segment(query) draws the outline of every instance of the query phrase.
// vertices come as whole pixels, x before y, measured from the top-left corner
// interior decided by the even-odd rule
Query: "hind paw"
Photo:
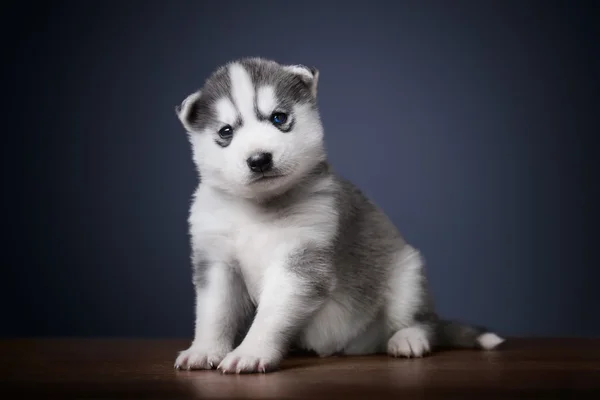
[[[410,327],[399,330],[388,340],[387,352],[390,356],[397,357],[405,357],[409,358],[413,357],[418,358],[430,353],[430,344],[427,333],[422,327]]]

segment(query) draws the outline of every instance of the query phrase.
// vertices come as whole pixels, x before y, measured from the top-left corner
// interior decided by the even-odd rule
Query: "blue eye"
[[[271,121],[276,125],[280,125],[284,124],[287,120],[287,115],[284,113],[278,112],[271,114]]]

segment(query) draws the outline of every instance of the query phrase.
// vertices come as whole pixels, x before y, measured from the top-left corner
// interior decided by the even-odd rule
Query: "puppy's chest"
[[[220,236],[226,238],[227,258],[239,271],[253,300],[257,302],[264,285],[264,281],[270,269],[282,266],[285,262],[287,256],[305,235],[306,226],[291,218],[253,208],[236,208],[213,216],[219,218],[219,223],[215,225],[214,229],[221,232]]]
[[[293,221],[277,216],[259,212],[254,212],[237,218],[230,224],[232,243],[232,256],[235,260],[240,273],[243,278],[251,298],[257,305],[265,282],[269,275],[275,268],[284,268],[289,254],[296,246],[300,245],[304,227]]]
[[[264,285],[265,279],[274,268],[285,268],[290,255],[294,251],[305,246],[310,242],[331,240],[336,225],[334,214],[326,209],[322,203],[304,202],[285,209],[267,210],[246,205],[223,204],[217,209],[213,209],[205,215],[210,218],[211,223],[203,225],[204,237],[222,237],[226,243],[221,243],[220,251],[226,248],[226,257],[237,267],[253,300],[257,302]],[[211,251],[210,247],[206,250]]]
[[[232,255],[246,284],[248,290],[252,298],[257,302],[264,285],[264,281],[270,269],[275,268],[277,262],[282,262],[285,256],[286,238],[293,231],[293,227],[285,227],[276,221],[257,218],[247,218],[243,220],[238,220],[233,223],[232,239]]]
[[[237,265],[252,299],[257,303],[264,286],[265,280],[272,271],[277,268],[286,268],[291,253],[316,240],[327,241],[332,234],[335,224],[330,215],[319,214],[319,208],[303,207],[298,207],[272,212],[248,208],[228,215],[227,220],[228,232],[231,242],[231,254]]]

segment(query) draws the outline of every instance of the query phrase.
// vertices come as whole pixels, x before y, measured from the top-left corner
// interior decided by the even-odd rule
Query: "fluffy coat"
[[[276,369],[291,347],[313,351],[321,356],[384,353],[397,357],[421,357],[442,346],[488,349],[494,348],[504,340],[483,328],[442,320],[437,316],[427,285],[422,254],[406,241],[386,215],[355,186],[334,172],[327,159],[324,143],[324,133],[317,104],[318,70],[298,65],[285,65],[259,58],[244,58],[219,67],[206,81],[201,89],[189,95],[175,110],[188,135],[200,182],[194,194],[189,219],[194,286],[196,291],[195,337],[190,347],[178,355],[175,366],[184,369],[218,369],[223,372],[240,373],[266,372]]]

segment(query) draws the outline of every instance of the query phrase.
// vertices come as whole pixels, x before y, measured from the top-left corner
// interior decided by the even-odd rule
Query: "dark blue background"
[[[312,2],[89,1],[36,5],[5,5],[2,13],[3,91],[3,254],[1,335],[8,336],[54,335],[191,337],[193,333],[193,302],[186,218],[196,178],[186,137],[173,108],[220,64],[242,56],[263,56],[287,63],[302,63],[321,69],[320,101],[331,161],[338,172],[354,181],[387,212],[407,238],[424,252],[439,311],[445,316],[487,325],[506,335],[600,335],[597,258],[591,251],[596,239],[592,223],[598,181],[593,171],[593,135],[598,133],[600,78],[598,12],[593,2],[469,1],[415,1],[346,3]]]

